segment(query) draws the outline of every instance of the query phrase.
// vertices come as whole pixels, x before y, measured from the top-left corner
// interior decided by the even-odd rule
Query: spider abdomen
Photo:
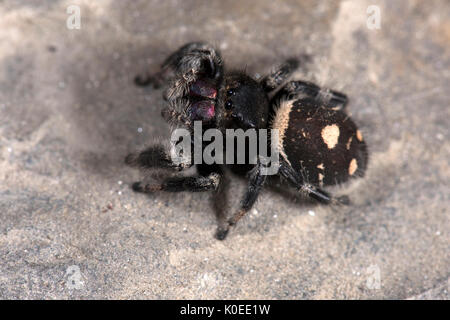
[[[281,155],[303,178],[308,183],[318,185],[333,185],[342,183],[353,177],[363,176],[368,160],[366,146],[361,133],[352,120],[345,112],[322,106],[312,98],[303,98],[295,100],[282,101],[276,110],[271,127],[279,130],[278,149]]]

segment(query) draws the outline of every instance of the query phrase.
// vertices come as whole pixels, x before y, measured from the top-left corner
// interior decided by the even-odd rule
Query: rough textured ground
[[[155,299],[200,298],[264,298],[273,299],[450,298],[450,166],[450,3],[446,1],[258,1],[258,6],[249,1],[111,1],[7,1],[0,1],[0,298],[84,298]],[[172,194],[138,195],[129,190],[129,184],[139,178],[139,173],[122,165],[126,153],[151,143],[157,136],[168,137],[167,127],[160,119],[161,91],[134,87],[132,77],[145,70],[155,71],[166,55],[183,43],[195,40],[211,41],[220,47],[229,67],[246,67],[251,74],[262,74],[285,57],[309,53],[314,57],[308,71],[299,71],[295,76],[347,92],[351,99],[349,110],[362,130],[372,153],[367,177],[347,190],[353,203],[350,207],[324,207],[290,200],[278,192],[265,191],[253,211],[231,233],[223,243],[213,238],[216,225],[209,194]],[[66,8],[71,4],[81,5],[81,30],[68,30]],[[366,27],[367,6],[378,5],[381,11],[381,30],[371,30]],[[230,193],[235,209],[244,183],[234,179]]]

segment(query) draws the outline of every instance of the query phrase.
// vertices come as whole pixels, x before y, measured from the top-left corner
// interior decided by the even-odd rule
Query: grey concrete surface
[[[0,1],[0,299],[210,299],[449,299],[450,266],[450,164],[450,5],[449,1],[364,1],[210,1],[111,1]],[[308,69],[300,70],[294,76],[347,92],[351,100],[349,110],[364,134],[372,155],[366,177],[355,184],[336,191],[350,195],[351,207],[325,207],[299,201],[266,189],[253,210],[231,233],[224,243],[213,239],[216,223],[209,194],[156,194],[148,196],[133,193],[128,186],[142,174],[123,165],[123,158],[128,152],[151,144],[157,137],[168,138],[168,126],[160,119],[161,91],[134,87],[132,77],[146,70],[155,71],[166,55],[184,43],[195,40],[210,41],[220,48],[229,68],[246,68],[252,74],[263,74],[286,57],[309,53],[313,58]],[[71,30],[66,27],[68,5],[79,4],[81,11],[81,30]],[[367,6],[378,5],[381,15],[380,30],[367,28]],[[243,181],[232,179],[230,211],[235,209],[242,194]]]

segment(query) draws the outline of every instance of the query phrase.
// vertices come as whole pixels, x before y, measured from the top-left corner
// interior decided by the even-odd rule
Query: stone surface
[[[0,299],[106,298],[143,299],[215,298],[220,299],[375,299],[434,298],[449,299],[450,254],[450,142],[450,3],[446,1],[258,1],[258,6],[249,1],[111,1],[4,1],[0,2],[0,216]],[[313,58],[309,68],[294,75],[347,93],[351,100],[348,108],[363,133],[372,154],[366,178],[342,190],[353,200],[350,207],[325,207],[297,201],[271,190],[265,190],[256,206],[223,243],[213,238],[216,222],[209,194],[157,194],[146,196],[133,193],[128,186],[141,175],[122,164],[126,153],[168,136],[168,128],[159,115],[162,104],[161,91],[134,87],[133,76],[146,70],[155,71],[166,55],[181,45],[192,40],[207,40],[220,47],[229,68],[245,68],[252,74],[263,74],[286,57],[309,53]],[[73,3],[81,7],[81,30],[67,29],[67,7]],[[377,5],[381,14],[380,30],[366,27],[369,5]],[[243,182],[233,178],[230,211],[236,207],[242,194]]]

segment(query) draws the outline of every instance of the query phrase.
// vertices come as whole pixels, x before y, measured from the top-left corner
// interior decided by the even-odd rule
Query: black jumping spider
[[[156,88],[170,78],[169,86],[163,95],[167,103],[162,112],[163,117],[173,124],[187,128],[192,132],[194,120],[202,121],[203,129],[216,128],[223,131],[227,128],[279,129],[278,141],[274,142],[279,155],[278,175],[299,191],[324,204],[345,202],[346,197],[334,198],[320,187],[339,184],[351,178],[364,175],[368,160],[368,156],[362,135],[352,120],[345,112],[347,98],[344,94],[330,90],[324,90],[312,83],[301,81],[291,81],[281,87],[292,73],[298,68],[301,59],[289,59],[271,73],[258,81],[243,72],[225,72],[222,59],[218,51],[208,44],[199,42],[186,44],[167,58],[158,73],[146,79],[136,78],[136,84],[141,85],[153,84]],[[168,178],[160,184],[144,184],[137,182],[132,185],[133,190],[146,193],[161,191],[177,192],[182,191],[198,192],[218,189],[225,171],[223,165],[213,164],[198,164],[197,166],[198,176]],[[261,174],[262,164],[259,160],[256,164],[228,165],[232,172],[245,173],[248,179],[248,187],[240,205],[240,209],[225,222],[219,224],[216,237],[221,240],[225,238],[231,226],[235,225],[254,204],[266,180],[266,176]],[[129,165],[150,168],[169,168],[180,170],[187,166],[174,163],[163,145],[155,145],[141,152],[128,155],[125,162]]]

